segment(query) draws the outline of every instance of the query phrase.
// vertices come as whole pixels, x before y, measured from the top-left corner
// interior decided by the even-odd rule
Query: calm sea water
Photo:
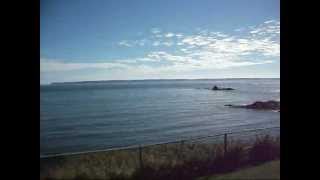
[[[112,147],[161,142],[191,137],[208,135],[228,131],[280,126],[280,112],[241,109],[226,107],[225,104],[247,104],[259,100],[280,100],[280,79],[227,79],[223,80],[154,80],[132,81],[116,81],[88,83],[63,84],[45,85],[40,87],[40,154],[86,151]],[[210,88],[214,85],[236,88],[234,91],[211,91],[204,88]]]

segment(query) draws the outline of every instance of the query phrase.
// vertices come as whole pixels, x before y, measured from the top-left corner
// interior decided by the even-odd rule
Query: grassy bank
[[[102,152],[79,155],[42,159],[40,161],[40,179],[111,179],[109,180],[121,179],[125,180],[146,179],[160,180],[167,179],[194,179],[203,176],[221,173],[229,172],[248,165],[253,165],[276,159],[280,157],[280,138],[273,138],[269,136],[265,136],[256,139],[253,143],[234,141],[228,143],[228,151],[224,154],[224,143],[218,143],[182,143],[152,146],[144,148],[142,152],[141,162],[138,149],[112,151],[108,152]]]

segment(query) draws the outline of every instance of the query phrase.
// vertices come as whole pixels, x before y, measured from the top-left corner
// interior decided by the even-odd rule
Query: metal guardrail
[[[158,143],[146,144],[137,145],[121,147],[116,147],[104,149],[88,151],[76,152],[62,153],[56,154],[40,155],[40,159],[43,159],[55,157],[59,157],[77,155],[93,153],[104,152],[120,150],[140,149],[139,150],[139,156],[141,156],[142,150],[144,148],[152,146],[162,145],[187,142],[196,141],[203,139],[218,137],[220,137],[224,136],[224,150],[227,151],[227,136],[231,134],[235,134],[248,132],[263,131],[261,130],[276,129],[281,127],[279,126],[274,126],[276,127],[261,128],[238,131],[226,132],[212,135],[196,137],[185,139],[181,139],[173,141],[162,142]]]

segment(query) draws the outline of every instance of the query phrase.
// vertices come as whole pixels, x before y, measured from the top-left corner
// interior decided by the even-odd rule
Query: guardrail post
[[[142,148],[140,144],[139,146],[139,161],[140,169],[144,168],[143,167],[142,153]]]
[[[227,152],[227,142],[228,144],[227,139],[227,134],[228,133],[224,134],[224,154],[228,153]]]

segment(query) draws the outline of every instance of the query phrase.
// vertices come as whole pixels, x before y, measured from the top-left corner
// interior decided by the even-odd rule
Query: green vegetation
[[[276,159],[280,157],[280,138],[273,138],[269,136],[265,136],[256,139],[253,145],[239,141],[229,141],[228,146],[228,151],[224,153],[224,143],[181,143],[162,145],[150,146],[142,149],[142,163],[140,164],[138,149],[130,150],[121,150],[106,152],[101,152],[78,155],[43,159],[40,160],[40,179],[89,179],[130,180],[147,179],[158,180],[182,179],[187,180],[209,175],[228,172],[253,164],[260,163]]]
[[[209,176],[200,178],[197,180],[251,180],[260,180],[258,179],[265,180],[265,179],[272,180],[280,180],[280,160],[276,160],[276,161],[269,162],[258,166],[242,169],[235,172],[229,173],[222,175]]]

